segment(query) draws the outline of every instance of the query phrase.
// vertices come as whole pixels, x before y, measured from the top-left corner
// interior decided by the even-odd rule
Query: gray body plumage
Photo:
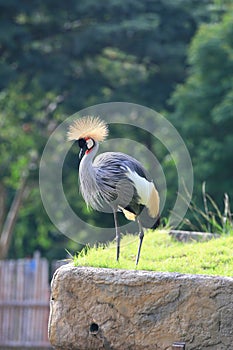
[[[146,171],[138,161],[131,156],[118,152],[105,152],[96,157],[93,163],[92,162],[94,155],[89,154],[83,158],[80,164],[79,174],[80,180],[80,189],[86,203],[93,208],[100,211],[107,205],[114,209],[130,207],[135,214],[140,213],[140,208],[139,197],[132,181],[128,178],[127,173],[130,170],[136,173],[150,181],[150,180]]]

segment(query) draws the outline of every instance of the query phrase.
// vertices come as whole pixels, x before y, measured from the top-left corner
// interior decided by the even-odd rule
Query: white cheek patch
[[[151,193],[153,189],[154,185],[153,182],[151,182],[142,177],[135,172],[132,171],[128,168],[127,167],[128,171],[126,174],[129,179],[133,182],[138,194],[140,198],[140,203],[145,205],[147,206],[149,202]]]
[[[94,145],[94,141],[90,138],[91,139],[87,139],[86,142],[87,148],[90,150]]]

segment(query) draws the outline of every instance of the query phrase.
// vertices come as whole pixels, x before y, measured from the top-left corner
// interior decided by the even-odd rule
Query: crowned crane
[[[142,165],[134,158],[126,154],[118,152],[106,152],[99,155],[94,159],[99,147],[99,142],[103,141],[108,135],[108,127],[106,123],[98,117],[87,116],[76,120],[69,128],[68,135],[68,140],[73,140],[77,141],[80,148],[79,159],[80,159],[79,168],[80,190],[86,204],[96,210],[101,211],[107,205],[113,213],[116,233],[116,240],[117,250],[116,259],[119,260],[120,250],[120,234],[117,215],[117,211],[122,211],[127,219],[137,221],[139,229],[139,243],[136,260],[136,265],[138,264],[144,235],[143,227],[147,227],[156,228],[159,223],[159,194],[153,182]]]

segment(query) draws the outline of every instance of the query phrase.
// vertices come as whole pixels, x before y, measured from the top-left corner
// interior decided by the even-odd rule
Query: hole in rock
[[[96,334],[98,333],[99,329],[99,328],[98,324],[93,322],[90,326],[89,331],[90,329],[90,333],[95,335]]]

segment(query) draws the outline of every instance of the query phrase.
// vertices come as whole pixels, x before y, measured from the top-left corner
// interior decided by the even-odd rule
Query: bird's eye
[[[92,149],[94,145],[94,140],[90,138],[91,139],[87,139],[86,142],[87,147],[90,151],[91,147]]]

